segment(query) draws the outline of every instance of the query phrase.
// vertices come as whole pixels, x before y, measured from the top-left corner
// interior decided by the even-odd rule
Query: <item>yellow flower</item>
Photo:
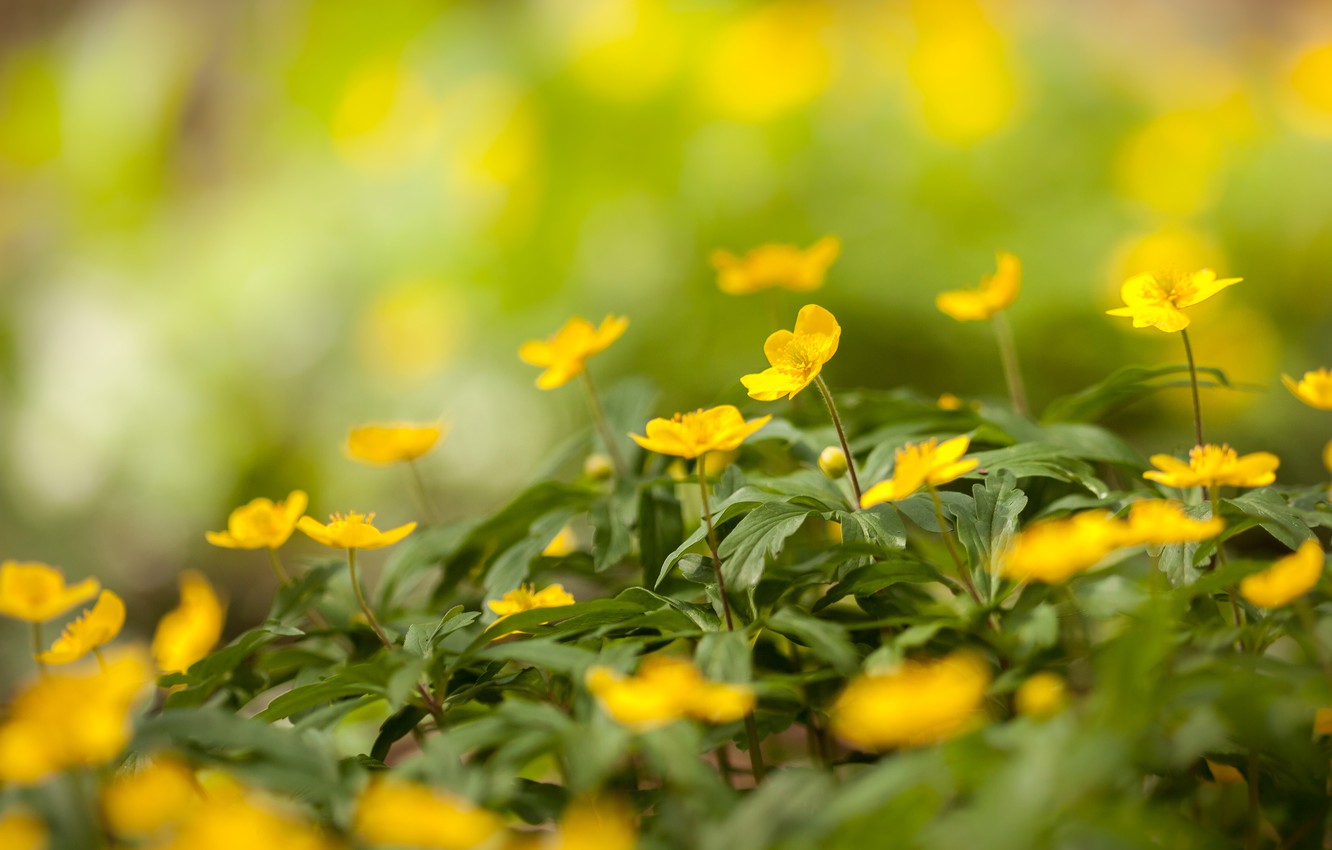
[[[1074,575],[1092,568],[1115,549],[1126,544],[1126,526],[1113,519],[1107,511],[1092,510],[1057,519],[1047,519],[1033,523],[1018,534],[1003,557],[1002,575],[1021,581],[1041,581],[1052,584],[1062,582]]]
[[[376,549],[395,544],[410,534],[416,528],[416,522],[411,522],[390,530],[381,532],[373,524],[375,514],[364,514],[350,512],[345,516],[335,513],[327,525],[322,524],[308,516],[300,518],[296,526],[304,533],[319,543],[333,548],[356,549]]]
[[[220,639],[225,619],[225,607],[206,578],[196,571],[188,570],[181,574],[179,580],[181,601],[179,606],[163,616],[157,626],[152,643],[152,653],[162,673],[182,672],[207,655]]]
[[[387,465],[400,462],[410,462],[430,452],[446,431],[446,426],[439,422],[429,424],[402,423],[380,424],[370,424],[354,428],[350,431],[346,448],[348,455],[354,459],[372,465]]]
[[[590,669],[586,678],[587,686],[605,711],[619,723],[640,730],[664,726],[686,716],[712,723],[726,723],[741,719],[753,710],[755,699],[752,689],[746,686],[705,680],[691,661],[667,656],[653,656],[643,662],[636,676],[625,677],[608,668],[598,666]]]
[[[577,541],[572,528],[566,525],[560,531],[546,546],[541,553],[545,557],[558,558],[566,556],[577,550]]]
[[[1143,478],[1171,487],[1218,486],[1256,487],[1273,483],[1280,460],[1274,455],[1263,451],[1241,456],[1227,445],[1208,444],[1191,448],[1188,464],[1169,455],[1159,454],[1151,457],[1151,461],[1158,469],[1145,472]]]
[[[1323,707],[1316,710],[1314,721],[1314,735],[1318,737],[1332,735],[1332,707]]]
[[[49,846],[49,833],[44,821],[25,811],[9,810],[0,816],[0,846],[10,850],[46,850]]]
[[[1321,368],[1319,370],[1306,372],[1298,383],[1291,376],[1283,375],[1282,380],[1287,389],[1298,399],[1309,406],[1323,410],[1332,410],[1332,370]]]
[[[519,356],[524,362],[547,369],[537,378],[536,385],[542,389],[552,389],[563,385],[584,371],[587,359],[607,348],[621,336],[628,326],[628,318],[608,315],[597,328],[581,317],[573,317],[553,335],[544,341],[528,341],[520,347]]]
[[[362,793],[355,814],[353,832],[368,844],[402,846],[435,850],[469,850],[487,841],[501,829],[501,821],[498,816],[465,800],[421,784],[394,779],[374,779]]]
[[[896,451],[892,478],[875,485],[863,494],[861,507],[867,508],[877,504],[905,499],[924,485],[937,486],[947,483],[976,468],[978,460],[960,460],[969,447],[969,436],[962,435],[939,443],[935,437],[920,443],[909,443]]]
[[[61,636],[55,640],[50,650],[36,656],[41,663],[58,665],[76,661],[95,649],[108,643],[119,634],[125,619],[125,605],[118,595],[108,590],[103,590],[93,608],[85,611],[80,618],[67,625]]]
[[[1015,703],[1018,713],[1025,716],[1040,718],[1053,716],[1064,708],[1068,699],[1066,683],[1062,677],[1049,671],[1041,671],[1026,679],[1018,689],[1015,696]]]
[[[201,789],[189,765],[172,756],[161,756],[136,769],[118,772],[102,790],[101,807],[103,816],[111,832],[121,838],[141,838],[153,836],[188,819],[194,809],[202,800]]]
[[[36,562],[3,561],[0,565],[0,615],[37,623],[49,620],[96,596],[101,586],[95,578],[89,578],[72,585],[66,585],[63,575],[55,568]]]
[[[238,789],[228,793],[210,793],[169,841],[152,845],[155,850],[234,850],[238,848],[297,850],[333,850],[336,846],[319,828],[284,810],[275,803]]]
[[[518,613],[541,608],[558,607],[574,604],[576,600],[559,584],[553,584],[537,592],[533,585],[525,584],[505,594],[498,600],[488,601],[488,607],[502,619]]]
[[[276,549],[285,544],[292,534],[299,518],[303,515],[308,503],[308,498],[305,492],[297,490],[289,494],[285,501],[274,502],[266,498],[258,498],[232,511],[228,519],[228,527],[226,531],[205,533],[206,540],[213,545],[226,548],[254,549],[263,548]]]
[[[555,834],[541,845],[542,850],[633,850],[637,845],[637,837],[633,814],[627,807],[617,801],[602,799],[579,799],[569,804],[562,816]]]
[[[1316,540],[1305,540],[1295,552],[1278,560],[1268,569],[1246,576],[1239,585],[1239,593],[1250,603],[1260,608],[1269,609],[1283,607],[1315,587],[1322,574],[1324,566],[1324,553]]]
[[[751,398],[763,401],[773,401],[785,395],[792,398],[816,378],[824,365],[835,355],[839,342],[841,330],[833,314],[818,305],[811,304],[805,306],[799,311],[793,331],[779,330],[771,334],[764,343],[764,352],[771,366],[762,372],[743,376],[741,380]]]
[[[767,244],[752,250],[741,258],[725,250],[715,251],[711,257],[712,266],[718,271],[718,286],[726,294],[745,295],[776,287],[798,292],[814,291],[822,286],[828,269],[840,253],[840,239],[827,235],[805,250],[790,244]]]
[[[884,674],[862,674],[851,680],[833,704],[830,712],[831,728],[834,734],[848,744],[863,750],[877,751],[932,743],[948,739],[964,731],[978,719],[991,676],[989,668],[973,654],[962,650],[936,661],[907,661],[897,671]]]
[[[630,434],[631,438],[646,450],[688,459],[692,459],[709,452],[736,450],[747,438],[772,420],[770,415],[746,421],[737,408],[731,405],[722,405],[706,410],[700,409],[691,413],[676,413],[672,419],[656,418],[648,422],[645,428],[646,436]]]
[[[1210,269],[1203,269],[1189,275],[1171,271],[1135,275],[1121,286],[1121,296],[1126,306],[1107,311],[1108,315],[1132,317],[1134,327],[1155,327],[1164,332],[1178,332],[1189,326],[1189,317],[1181,310],[1199,303],[1225,288],[1241,281],[1241,278],[1217,279],[1215,272]]]
[[[120,754],[130,739],[130,711],[140,692],[150,682],[151,672],[145,660],[138,655],[130,654],[109,659],[104,669],[47,674],[19,694],[9,706],[6,719],[0,726],[0,781],[24,785],[39,784],[62,770],[79,766],[101,766]]]
[[[1130,506],[1125,540],[1122,545],[1147,544],[1161,545],[1203,541],[1219,535],[1226,525],[1220,518],[1197,520],[1186,514],[1182,504],[1173,500],[1145,499],[1133,502]]]
[[[1323,452],[1323,460],[1326,470],[1332,475],[1332,439],[1325,446]]]
[[[936,305],[940,311],[959,321],[970,321],[987,319],[1011,305],[1019,293],[1021,281],[1021,262],[1014,254],[1001,252],[996,256],[997,272],[993,275],[987,275],[982,278],[977,289],[944,292],[937,296]]]

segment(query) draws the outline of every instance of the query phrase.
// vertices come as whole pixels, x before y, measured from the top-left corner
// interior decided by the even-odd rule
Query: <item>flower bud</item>
[[[607,455],[599,453],[593,453],[586,458],[583,469],[584,475],[591,479],[599,481],[609,479],[613,473],[613,464]]]
[[[822,450],[818,459],[818,465],[821,471],[828,477],[832,479],[839,479],[846,475],[848,470],[848,462],[845,454],[839,447],[829,446]]]
[[[1067,703],[1067,690],[1064,680],[1056,674],[1046,671],[1042,671],[1035,674],[1022,683],[1017,690],[1015,701],[1017,710],[1021,715],[1038,718],[1047,718],[1059,712]]]

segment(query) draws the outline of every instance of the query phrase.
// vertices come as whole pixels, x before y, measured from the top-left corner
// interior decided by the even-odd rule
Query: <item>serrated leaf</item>
[[[768,557],[779,554],[787,538],[797,531],[809,515],[817,511],[807,507],[783,502],[771,502],[759,506],[744,516],[720,545],[718,551],[729,590],[742,592],[756,587],[762,577]]]
[[[1033,442],[1020,444],[1000,449],[976,453],[970,456],[978,461],[978,470],[968,476],[977,476],[983,472],[1005,469],[1009,471],[1017,478],[1040,477],[1051,478],[1076,484],[1085,488],[1098,497],[1105,497],[1110,490],[1095,474],[1093,469],[1088,463],[1061,447],[1049,444]]]
[[[883,555],[906,548],[905,528],[897,511],[891,504],[880,504],[867,509],[852,511],[836,511],[836,516],[841,526],[843,544],[852,545],[864,543]]]
[[[1246,515],[1255,518],[1264,529],[1291,549],[1297,549],[1301,543],[1314,538],[1313,534],[1300,516],[1291,508],[1280,494],[1270,488],[1253,489],[1232,499],[1228,499],[1223,502],[1236,508]]]
[[[747,683],[753,680],[751,650],[745,632],[729,631],[717,631],[703,636],[698,645],[695,660],[704,676],[711,680],[741,683]]]

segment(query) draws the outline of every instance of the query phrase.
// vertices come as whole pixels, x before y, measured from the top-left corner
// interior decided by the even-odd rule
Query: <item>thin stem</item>
[[[992,316],[992,323],[994,328],[1005,378],[1010,398],[1017,413],[1026,417],[1029,413],[1025,388],[1019,364],[1016,346],[1011,326],[1004,311],[999,311]]]
[[[348,559],[350,578],[355,597],[367,621],[382,643],[387,648],[392,648],[392,644],[376,618],[363,593],[357,573],[356,550],[352,548],[348,548]]]
[[[413,460],[407,463],[412,481],[419,508],[427,523],[433,525],[438,522],[438,517],[427,489],[417,461]]]
[[[855,500],[854,509],[858,511],[861,507],[862,495],[854,459],[847,440],[841,419],[831,394],[823,378],[820,374],[814,379],[828,409],[847,462],[849,475]]]
[[[1243,625],[1243,618],[1235,587],[1231,586],[1228,590],[1228,595],[1234,624],[1237,629]],[[1208,488],[1208,496],[1211,507],[1211,518],[1219,518],[1220,485],[1214,484]],[[1216,550],[1216,559],[1219,566],[1223,569],[1227,564],[1227,558],[1223,541],[1218,538]],[[1245,642],[1241,636],[1237,641],[1237,647],[1241,653],[1245,651]]]
[[[1181,329],[1180,334],[1184,345],[1190,376],[1194,414],[1194,418],[1196,445],[1200,446],[1204,445],[1201,408],[1196,366],[1192,349],[1186,329]]]
[[[748,745],[748,751],[751,767],[751,771],[756,785],[760,784],[766,776],[766,767],[761,750],[761,746],[753,713],[745,715],[744,724]]]
[[[47,674],[47,665],[39,658],[44,650],[44,642],[42,636],[41,622],[35,621],[31,622],[31,631],[33,646],[33,655],[40,674],[44,676]]]
[[[589,371],[585,367],[582,373],[585,392],[594,420],[610,457],[618,478],[622,480],[627,480],[629,476],[627,464],[620,452],[607,418],[598,396]]]
[[[942,504],[936,489],[931,485],[926,485],[932,499],[936,517],[940,528],[940,532],[949,553],[968,592],[977,604],[983,606],[983,601],[961,556],[948,532],[947,524],[943,515]]]
[[[290,575],[286,570],[278,556],[276,550],[271,546],[267,548],[271,566],[280,584],[284,587],[290,588],[293,584],[293,580]]]

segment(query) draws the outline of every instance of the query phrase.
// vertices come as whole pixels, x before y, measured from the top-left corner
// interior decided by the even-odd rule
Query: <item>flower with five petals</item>
[[[1155,327],[1164,332],[1172,333],[1184,330],[1191,322],[1182,309],[1198,304],[1223,289],[1241,281],[1241,278],[1217,279],[1216,273],[1209,268],[1189,274],[1169,271],[1136,275],[1122,285],[1120,294],[1126,306],[1107,311],[1108,315],[1132,317],[1134,327]]]
[[[375,514],[362,514],[350,511],[347,515],[333,514],[328,525],[320,523],[311,517],[305,516],[298,521],[297,526],[301,531],[319,543],[333,548],[352,549],[376,549],[395,544],[410,534],[416,527],[416,522],[411,522],[390,530],[381,531],[373,525]]]
[[[424,424],[410,423],[378,423],[364,425],[351,429],[345,451],[351,458],[370,465],[388,465],[400,462],[411,462],[431,451],[446,431],[446,426],[441,422]]]
[[[823,365],[833,357],[838,348],[841,329],[832,313],[818,305],[810,304],[800,309],[793,331],[783,329],[773,332],[765,342],[763,350],[771,366],[762,372],[743,376],[741,380],[751,398],[763,401],[777,400],[784,395],[792,398],[817,378]]]
[[[1190,452],[1188,463],[1164,454],[1153,455],[1150,460],[1159,469],[1146,471],[1142,477],[1167,486],[1181,488],[1197,486],[1217,486],[1258,487],[1272,483],[1276,477],[1275,472],[1280,462],[1276,456],[1267,452],[1258,452],[1240,456],[1228,445],[1207,444],[1193,447]]]
[[[1332,410],[1332,370],[1321,368],[1315,371],[1306,372],[1298,382],[1289,376],[1283,375],[1282,380],[1285,387],[1298,399],[1307,405],[1322,410]]]
[[[920,443],[909,443],[896,451],[892,478],[875,485],[863,494],[860,507],[865,508],[882,503],[904,499],[916,492],[921,486],[937,486],[950,482],[976,468],[978,461],[961,459],[969,447],[969,436],[962,435],[939,443],[935,437]]]
[[[5,561],[0,564],[0,615],[36,623],[45,622],[96,596],[101,586],[95,578],[88,578],[68,586],[60,571],[44,563]]]
[[[222,532],[205,532],[206,540],[215,546],[240,549],[279,548],[287,542],[308,505],[308,498],[305,492],[297,490],[289,494],[285,501],[274,502],[266,498],[258,498],[232,511],[228,519],[228,528]]]
[[[672,419],[656,418],[646,423],[646,436],[629,434],[645,450],[692,460],[709,452],[724,452],[736,449],[751,435],[772,420],[770,415],[746,421],[737,408],[731,405],[721,405],[707,410],[701,409],[691,413],[676,413]]]
[[[125,605],[118,595],[108,590],[102,590],[93,608],[85,610],[81,617],[66,626],[61,636],[55,640],[50,650],[41,653],[36,657],[41,663],[57,665],[74,662],[94,650],[110,642],[119,634],[125,619]]]
[[[567,321],[557,332],[544,341],[534,340],[524,343],[519,349],[519,356],[524,362],[546,369],[537,379],[536,384],[540,389],[552,389],[563,385],[584,371],[587,359],[605,350],[623,334],[628,325],[628,318],[609,315],[597,327],[585,319],[576,316]]]

